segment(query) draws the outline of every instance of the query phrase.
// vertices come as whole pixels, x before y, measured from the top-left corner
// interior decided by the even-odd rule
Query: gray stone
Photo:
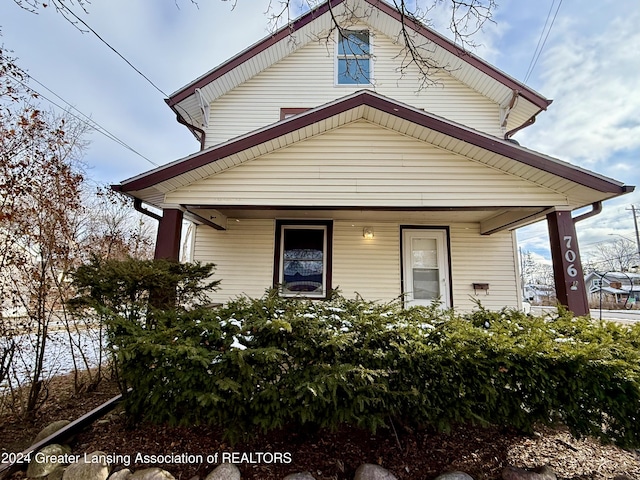
[[[68,464],[72,460],[64,461],[66,457],[70,455],[70,448],[66,446],[62,446],[57,444],[52,444],[42,448],[38,453],[34,455],[27,469],[27,477],[32,478],[39,478],[44,477],[52,473],[61,466]]]
[[[387,470],[383,468],[378,465],[372,464],[362,464],[356,471],[354,478],[354,480],[397,480],[397,477],[395,476]]]
[[[314,476],[313,476],[308,472],[304,472],[300,473],[295,473],[287,475],[283,480],[316,480]]]
[[[59,467],[45,477],[44,476],[44,480],[62,480],[65,469],[65,467],[61,466],[59,466]]]
[[[172,474],[165,470],[155,467],[137,471],[132,474],[129,478],[129,480],[175,480]]]
[[[506,467],[502,472],[502,476],[503,480],[557,480],[557,477],[554,471],[548,466],[541,466],[543,467],[538,467],[532,471],[514,467]]]
[[[132,475],[132,472],[128,469],[125,468],[112,473],[108,478],[108,480],[129,480]]]
[[[66,426],[71,422],[67,420],[59,420],[54,422],[53,422],[48,425],[38,433],[32,442],[32,446],[44,439]]]
[[[234,465],[230,463],[222,463],[216,468],[206,476],[205,480],[241,480],[241,475],[239,469]]]
[[[66,468],[62,478],[62,480],[106,480],[109,475],[110,467],[106,460],[106,454],[103,452],[97,451],[85,455],[77,462],[71,464]]]
[[[475,480],[471,476],[464,472],[458,471],[451,471],[453,472],[448,472],[440,475],[434,480]]]

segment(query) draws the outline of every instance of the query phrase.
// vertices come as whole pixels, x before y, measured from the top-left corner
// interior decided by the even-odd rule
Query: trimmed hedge
[[[536,423],[565,423],[576,436],[590,435],[625,446],[640,447],[640,326],[623,326],[560,313],[557,317],[530,317],[516,311],[489,312],[481,307],[468,316],[434,308],[403,309],[399,303],[383,305],[335,296],[327,302],[280,298],[273,290],[260,299],[239,298],[223,308],[170,311],[157,316],[154,328],[116,316],[110,319],[112,348],[124,379],[133,390],[126,398],[126,409],[135,419],[188,425],[205,423],[223,427],[232,439],[247,434],[290,426],[336,427],[345,423],[374,430],[392,421],[419,426],[431,426],[445,431],[457,423],[510,426],[529,432]]]

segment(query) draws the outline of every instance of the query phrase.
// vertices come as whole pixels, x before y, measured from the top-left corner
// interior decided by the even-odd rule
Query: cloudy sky
[[[36,14],[23,10],[12,0],[0,2],[0,42],[17,57],[19,66],[33,76],[30,85],[44,96],[62,106],[66,101],[116,137],[121,143],[94,132],[85,159],[90,177],[101,183],[115,183],[194,152],[200,146],[189,132],[175,121],[175,116],[163,101],[165,97],[269,33],[267,9],[269,0],[238,0],[234,9],[230,0],[199,0],[197,6],[189,0],[93,0],[86,11],[74,6],[73,12],[150,80],[155,87],[91,32],[82,32],[49,7]],[[637,0],[535,0],[500,0],[492,23],[474,39],[482,45],[474,52],[522,82],[536,57],[535,66],[525,83],[554,101],[548,111],[539,115],[536,124],[515,135],[522,145],[640,187],[640,48],[640,5]],[[621,235],[632,240],[635,236],[630,204],[640,205],[640,191],[606,203],[603,213],[577,225],[584,256],[601,242],[610,242]],[[521,248],[548,258],[548,241],[545,222],[518,231]],[[436,28],[444,33],[445,8],[433,12]],[[534,54],[544,41],[544,47],[537,58]]]

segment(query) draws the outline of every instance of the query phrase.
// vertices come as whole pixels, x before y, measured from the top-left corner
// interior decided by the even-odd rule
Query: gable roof
[[[565,188],[567,196],[577,185],[588,188],[591,193],[584,205],[630,192],[634,189],[617,181],[512,143],[450,121],[367,90],[362,90],[348,96],[249,133],[124,181],[113,188],[154,204],[154,197],[189,184],[275,150],[362,118],[502,170],[547,188],[560,189]],[[558,187],[559,179],[567,184],[563,187]]]
[[[527,120],[549,106],[551,102],[538,93],[423,24],[403,16],[397,9],[381,0],[329,0],[246,49],[217,67],[175,92],[165,102],[182,118],[199,118],[199,101],[195,96],[198,89],[207,102],[211,102],[306,44],[319,32],[330,27],[338,9],[349,1],[367,8],[366,22],[392,38],[396,37],[402,23],[427,43],[434,46],[431,54],[441,65],[445,65],[450,74],[502,106],[512,105],[515,94],[526,104],[516,108],[522,108]],[[293,36],[297,37],[295,42],[289,41]]]
[[[591,272],[585,276],[585,281],[588,281],[592,279],[601,279],[607,282],[616,281],[625,282],[629,282],[631,283],[635,280],[640,280],[640,273],[632,272],[618,272],[612,271],[603,273]]]

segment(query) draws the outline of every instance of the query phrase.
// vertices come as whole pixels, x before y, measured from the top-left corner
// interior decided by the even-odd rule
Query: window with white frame
[[[369,30],[359,29],[340,29],[338,33],[336,68],[336,83],[339,85],[371,85],[372,75],[370,34]]]
[[[313,298],[326,298],[330,289],[332,223],[328,221],[312,221],[308,222],[286,221],[276,221],[276,249],[274,283],[278,285],[283,296],[303,296]]]

